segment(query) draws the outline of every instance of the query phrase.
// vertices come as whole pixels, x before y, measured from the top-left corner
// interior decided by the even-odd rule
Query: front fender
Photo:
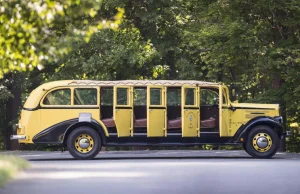
[[[237,131],[233,138],[232,137],[232,142],[239,143],[237,142],[241,142],[240,139],[243,138],[245,139],[246,137],[248,132],[254,127],[260,125],[267,125],[271,127],[275,130],[276,130],[279,135],[281,135],[283,132],[283,127],[280,123],[275,121],[272,117],[257,117],[253,119],[252,119],[246,123],[247,124],[241,126]]]

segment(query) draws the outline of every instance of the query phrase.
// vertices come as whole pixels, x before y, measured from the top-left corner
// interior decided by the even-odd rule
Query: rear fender
[[[83,121],[75,123],[68,127],[64,134],[64,138],[63,142],[65,145],[69,134],[75,129],[82,126],[87,126],[92,128],[97,131],[100,136],[100,137],[102,141],[102,145],[106,145],[107,141],[107,137],[104,130],[103,126],[105,127],[105,125],[103,125],[97,121],[93,119],[89,122],[87,121]]]

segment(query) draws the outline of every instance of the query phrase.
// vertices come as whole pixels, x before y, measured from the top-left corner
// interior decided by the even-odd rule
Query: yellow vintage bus
[[[205,144],[216,144],[243,145],[246,151],[252,156],[258,158],[270,158],[276,153],[279,147],[280,138],[285,135],[282,125],[283,120],[279,113],[279,104],[259,104],[230,102],[228,88],[224,85],[217,83],[197,81],[169,80],[135,80],[113,81],[73,80],[65,80],[46,83],[33,90],[27,99],[22,110],[20,120],[17,126],[17,135],[13,135],[10,139],[18,139],[21,144],[46,144],[61,145],[67,148],[71,155],[77,159],[92,159],[98,154],[102,146],[191,146]]]

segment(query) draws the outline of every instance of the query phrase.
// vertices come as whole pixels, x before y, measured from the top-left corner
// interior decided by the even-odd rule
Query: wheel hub
[[[83,138],[79,140],[79,146],[84,149],[88,148],[90,146],[90,142],[87,138]]]
[[[271,148],[272,144],[272,139],[270,135],[266,133],[259,133],[255,135],[252,141],[254,149],[259,152],[266,152]]]
[[[94,141],[92,137],[90,135],[86,134],[82,134],[78,136],[75,140],[74,144],[77,151],[81,153],[89,153],[94,147]]]
[[[261,148],[263,148],[267,147],[268,143],[268,142],[267,138],[263,136],[264,137],[259,137],[256,141],[257,146]]]

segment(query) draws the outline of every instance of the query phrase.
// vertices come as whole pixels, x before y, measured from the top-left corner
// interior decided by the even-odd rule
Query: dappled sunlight
[[[23,158],[29,157],[27,158],[34,157],[39,157],[43,155],[35,154],[31,154],[29,155],[18,155],[21,157],[25,157]]]
[[[69,170],[91,170],[104,169],[108,170],[123,169],[132,169],[141,168],[143,169],[148,168],[165,167],[165,168],[177,166],[183,167],[186,166],[190,167],[210,165],[226,166],[235,165],[231,162],[232,163],[222,163],[210,161],[183,161],[178,160],[176,161],[172,161],[168,162],[162,161],[157,161],[145,162],[141,161],[137,163],[138,162],[125,162],[100,163],[95,163],[87,164],[83,167],[82,165],[76,165],[74,162],[73,164],[67,163],[61,163],[57,164],[53,163],[51,164],[47,163],[47,165],[41,163],[37,164],[34,164],[32,169],[39,169],[64,170],[68,169]]]
[[[27,173],[25,172],[21,174],[18,178],[19,179],[70,179],[89,178],[131,178],[144,177],[148,176],[148,174],[143,172],[87,172],[69,171],[66,171],[62,172],[33,172]]]

